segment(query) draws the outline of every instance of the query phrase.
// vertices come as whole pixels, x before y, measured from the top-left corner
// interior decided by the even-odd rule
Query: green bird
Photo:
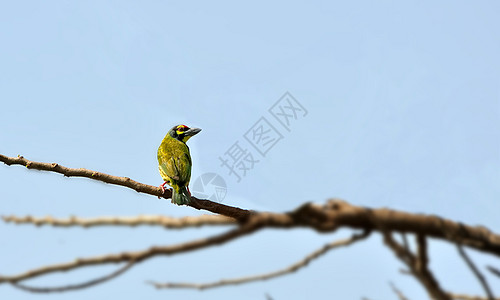
[[[159,171],[164,181],[164,183],[160,186],[164,192],[164,185],[167,184],[171,186],[173,190],[172,195],[172,203],[179,205],[189,204],[191,195],[188,187],[191,175],[191,171],[192,163],[189,148],[185,143],[191,138],[202,130],[198,128],[190,128],[185,125],[176,125],[166,135],[162,141],[158,149],[157,156],[159,164]]]

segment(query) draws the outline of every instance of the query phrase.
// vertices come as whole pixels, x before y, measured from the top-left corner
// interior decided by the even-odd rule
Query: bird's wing
[[[188,153],[184,153],[182,161],[182,165],[184,170],[186,171],[183,177],[184,177],[183,180],[187,184],[189,184],[190,179],[191,175],[191,171],[192,163],[190,155]]]
[[[182,155],[174,155],[160,163],[160,167],[163,172],[170,178],[179,182],[180,183],[184,183],[189,182],[191,173],[191,160],[189,155],[185,153],[180,154]]]

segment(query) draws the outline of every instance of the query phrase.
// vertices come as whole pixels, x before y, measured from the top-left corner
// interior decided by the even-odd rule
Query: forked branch
[[[189,206],[211,212],[218,215],[178,218],[172,218],[160,216],[118,217],[105,217],[89,219],[73,217],[65,219],[8,216],[3,219],[7,222],[60,226],[82,226],[86,227],[112,225],[128,226],[145,225],[157,225],[169,228],[182,228],[206,225],[237,225],[236,228],[215,236],[175,245],[157,246],[138,251],[132,251],[77,259],[70,262],[45,266],[15,275],[7,276],[0,276],[0,283],[10,283],[26,290],[42,292],[61,291],[81,288],[103,282],[117,276],[135,264],[159,255],[175,255],[225,243],[265,228],[308,228],[320,232],[334,232],[341,227],[365,231],[363,235],[356,235],[349,240],[334,242],[326,245],[290,267],[267,274],[227,280],[204,284],[183,283],[173,284],[154,284],[158,287],[177,287],[202,289],[230,284],[235,284],[271,278],[294,272],[331,249],[352,243],[367,236],[368,232],[375,231],[382,233],[386,243],[409,268],[410,272],[424,285],[432,297],[439,300],[454,298],[442,290],[428,267],[427,238],[435,238],[468,247],[500,257],[500,236],[481,226],[470,226],[436,216],[409,213],[383,208],[375,209],[352,205],[343,201],[333,199],[322,205],[307,202],[291,212],[277,213],[252,211],[193,197]],[[83,177],[133,189],[139,192],[166,198],[171,198],[171,190],[162,193],[160,188],[135,181],[127,177],[119,177],[91,170],[67,168],[56,163],[33,162],[21,157],[8,157],[0,154],[0,160],[8,165],[22,165],[32,169],[55,172],[70,177],[74,176]],[[19,283],[24,280],[52,273],[73,270],[84,266],[110,264],[127,263],[125,267],[107,276],[81,284],[55,288],[33,288]],[[409,233],[417,235],[417,253],[411,253],[405,234]],[[401,233],[405,242],[402,246],[392,238],[392,232]],[[499,270],[492,268],[489,270],[494,273]]]
[[[360,234],[354,234],[348,239],[341,240],[332,242],[325,245],[321,248],[311,253],[303,259],[293,264],[286,268],[276,271],[268,273],[232,279],[223,279],[219,281],[207,283],[160,283],[152,281],[147,282],[152,284],[157,288],[177,288],[196,289],[201,290],[230,285],[234,285],[257,281],[265,280],[295,272],[300,269],[307,266],[312,261],[318,258],[333,249],[350,245],[369,236],[370,232],[366,231]]]
[[[131,261],[125,265],[117,270],[108,275],[102,277],[78,284],[74,284],[57,287],[34,287],[30,286],[17,282],[10,282],[13,286],[19,289],[34,293],[48,293],[63,292],[91,287],[92,286],[103,283],[117,277],[125,272],[133,266],[135,262]]]
[[[486,293],[489,300],[494,300],[494,296],[485,278],[469,257],[461,245],[457,244],[457,249],[460,255],[466,263],[468,267],[469,267],[471,271],[476,277],[480,283]]]
[[[422,235],[417,235],[417,253],[416,255],[412,253],[402,245],[395,241],[390,232],[384,232],[384,241],[386,244],[395,254],[399,258],[409,267],[411,273],[418,279],[428,292],[430,297],[437,300],[451,300],[448,294],[442,290],[439,284],[434,276],[428,268],[428,262],[426,240]]]

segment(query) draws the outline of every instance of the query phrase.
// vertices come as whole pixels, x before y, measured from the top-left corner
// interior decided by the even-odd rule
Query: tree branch
[[[403,292],[398,289],[391,281],[390,284],[389,282],[391,288],[394,293],[398,296],[399,300],[409,300],[403,293]]]
[[[494,300],[494,296],[485,278],[472,261],[469,257],[464,250],[461,245],[457,244],[457,249],[460,255],[466,263],[470,269],[472,273],[476,276],[481,285],[485,291],[489,300]]]
[[[500,270],[492,266],[487,266],[487,269],[493,274],[499,277],[500,277]]]
[[[66,271],[89,265],[128,262],[133,261],[137,263],[157,255],[172,255],[224,243],[264,228],[310,228],[319,232],[333,232],[340,228],[360,229],[367,231],[374,230],[383,233],[387,245],[407,264],[411,271],[424,285],[435,299],[451,299],[439,287],[435,279],[428,269],[428,259],[426,241],[427,237],[435,238],[470,247],[500,257],[500,236],[481,226],[470,226],[432,215],[414,214],[382,208],[374,209],[352,205],[340,200],[331,199],[324,205],[306,203],[294,210],[286,213],[256,212],[192,197],[190,206],[196,209],[202,209],[224,216],[236,219],[239,227],[225,233],[207,238],[176,245],[152,247],[144,250],[77,259],[71,262],[41,267],[13,276],[0,276],[0,283],[18,283],[19,281],[55,272]],[[171,197],[171,190],[166,191],[163,195],[160,188],[136,182],[127,177],[119,177],[84,169],[72,169],[53,163],[31,162],[22,157],[12,158],[0,154],[0,160],[8,165],[16,164],[25,166],[29,169],[33,169],[56,172],[69,177],[74,176],[87,178],[130,188],[142,193],[169,198]],[[85,225],[92,226],[103,225],[110,220],[85,219],[54,220],[49,221],[31,218],[25,221],[37,224],[51,223],[56,226]],[[391,232],[397,232],[402,234],[413,233],[417,235],[417,255],[412,254],[407,244],[406,248],[393,240]],[[232,221],[222,221],[221,216],[217,216],[208,221],[179,221],[189,225],[173,225],[178,220],[156,221],[166,226],[193,226],[212,223],[223,224],[235,223]],[[137,220],[128,222],[121,219],[118,223],[129,226]],[[6,218],[11,221],[22,220],[14,217]]]
[[[114,254],[77,259],[70,262],[45,266],[12,276],[0,276],[0,284],[8,282],[10,283],[28,279],[51,273],[71,270],[85,266],[114,263],[127,262],[133,261],[137,263],[149,258],[160,255],[172,255],[180,253],[192,251],[227,242],[241,236],[252,233],[262,225],[256,219],[256,222],[249,222],[235,229],[219,235],[170,246],[156,246],[145,250],[134,252],[125,252]]]
[[[9,282],[15,287],[29,292],[36,293],[47,293],[62,292],[81,289],[93,286],[99,284],[103,283],[117,277],[125,272],[132,267],[135,263],[135,261],[131,261],[125,265],[112,273],[108,275],[95,279],[85,282],[78,284],[69,285],[58,287],[33,287],[22,284],[18,282]]]
[[[260,281],[265,280],[295,272],[300,269],[306,266],[311,262],[334,248],[351,245],[353,243],[366,238],[370,235],[370,231],[366,231],[360,234],[354,234],[348,239],[336,241],[326,244],[321,248],[311,253],[303,259],[286,268],[276,271],[268,273],[232,279],[223,279],[219,281],[201,284],[193,283],[159,283],[152,281],[147,282],[159,289],[164,288],[179,288],[196,289],[201,290],[224,286],[241,284],[256,281]]]
[[[254,212],[241,227],[224,235],[174,246],[153,247],[147,250],[79,259],[72,262],[44,267],[18,275],[5,277],[0,277],[0,282],[15,281],[30,278],[57,271],[65,271],[87,265],[124,262],[133,259],[138,262],[156,255],[163,255],[189,251],[219,243],[223,243],[240,236],[265,227],[270,228],[280,228],[311,227],[321,232],[335,231],[339,227],[346,227],[380,231],[384,228],[398,230],[403,232],[412,231],[421,235],[426,234],[448,240],[452,242],[461,241],[468,241],[471,246],[484,251],[499,255],[495,250],[500,247],[497,243],[498,237],[484,228],[470,227],[433,216],[417,215],[383,209],[370,209],[354,206],[342,201],[332,200],[323,206],[308,203],[289,213]],[[448,233],[455,232],[454,236]],[[412,257],[408,256],[411,262]]]
[[[167,199],[171,198],[171,190],[167,189],[163,194],[161,188],[154,186],[143,184],[133,180],[128,177],[120,177],[107,174],[82,168],[76,169],[65,167],[56,163],[48,163],[29,161],[22,156],[14,157],[8,157],[0,154],[0,160],[7,165],[21,165],[31,169],[55,172],[63,175],[67,177],[83,177],[111,184],[127,187],[139,192]],[[192,196],[190,206],[199,210],[206,210],[218,214],[234,218],[240,221],[246,220],[251,213],[251,211],[212,202],[213,201],[198,199]]]
[[[266,226],[277,228],[309,227],[321,232],[331,232],[340,227],[347,227],[355,229],[368,229],[394,231],[403,233],[407,232],[418,233],[431,237],[447,240],[451,242],[463,244],[478,250],[500,256],[500,235],[494,234],[485,227],[477,226],[470,226],[435,216],[409,213],[387,209],[373,209],[351,205],[343,201],[337,200],[331,200],[324,206],[308,203],[291,212],[281,214],[275,213],[265,213],[246,210],[192,197],[190,206],[197,209],[203,209],[208,211],[237,219],[239,223],[244,223],[252,216],[257,214],[268,219]],[[167,190],[163,196],[160,188],[136,182],[127,177],[119,177],[84,169],[70,169],[54,163],[43,163],[29,161],[22,157],[12,158],[0,154],[0,160],[8,165],[17,164],[26,166],[31,169],[43,170],[56,172],[68,176],[79,176],[131,188],[137,191],[156,196],[171,197],[171,192]]]
[[[448,292],[448,296],[452,299],[457,300],[488,300],[488,299],[483,297],[470,295],[463,294],[449,293]],[[496,298],[493,300],[500,300],[500,298]]]
[[[177,218],[165,216],[148,216],[126,217],[108,217],[82,218],[74,216],[64,219],[54,218],[50,216],[42,217],[38,217],[27,216],[23,217],[11,216],[2,216],[3,220],[8,223],[23,224],[32,224],[37,226],[48,225],[58,227],[64,227],[79,226],[83,227],[110,226],[137,226],[141,225],[160,226],[167,228],[180,228],[197,227],[209,225],[228,225],[237,224],[234,219],[228,217],[216,215],[202,215],[200,216],[192,216]]]
[[[452,300],[445,292],[441,290],[437,281],[427,267],[427,254],[425,237],[421,235],[417,235],[417,256],[416,256],[394,240],[390,232],[384,232],[384,241],[389,248],[409,267],[412,273],[422,284],[424,286],[431,297],[437,300]]]

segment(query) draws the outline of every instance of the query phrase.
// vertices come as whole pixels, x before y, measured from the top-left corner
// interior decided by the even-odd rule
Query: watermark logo
[[[223,155],[218,157],[221,162],[220,166],[226,168],[229,176],[235,177],[238,184],[256,164],[280,141],[285,137],[263,114],[250,129],[243,134],[244,140],[256,150],[258,154],[254,155],[252,149],[241,145],[239,140],[233,143]],[[308,113],[304,106],[287,91],[268,111],[278,123],[286,129],[286,131],[291,132],[292,124],[301,118],[305,117]]]
[[[276,130],[266,118],[262,117],[244,134],[244,138],[263,156],[281,140],[283,136],[280,132]]]
[[[246,176],[247,171],[253,169],[254,165],[260,160],[255,160],[252,153],[246,149],[242,148],[237,141],[224,153],[224,157],[218,157],[221,162],[221,166],[226,166],[229,170],[229,175],[235,175],[239,183],[241,180],[241,176]]]
[[[227,192],[227,186],[225,180],[219,175],[215,173],[205,173],[196,178],[190,189],[194,197],[203,199],[207,199],[216,202],[222,202],[226,196]]]
[[[270,114],[274,116],[277,121],[286,128],[287,131],[291,131],[290,127],[293,121],[298,120],[298,118],[306,116],[308,112],[288,91],[269,109]]]

